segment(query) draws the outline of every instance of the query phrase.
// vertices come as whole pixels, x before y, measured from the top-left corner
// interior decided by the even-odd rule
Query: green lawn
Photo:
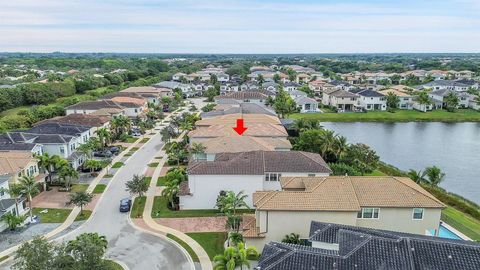
[[[118,168],[119,168],[123,166],[125,164],[121,162],[117,162],[113,164],[111,168],[115,168],[113,169]]]
[[[155,157],[155,159],[162,159],[164,157],[162,156],[159,156]]]
[[[87,184],[73,184],[71,188],[71,192],[77,192],[86,191],[89,185]]]
[[[388,175],[383,172],[378,170],[374,170],[372,173],[366,174],[364,175],[367,176],[385,176]]]
[[[106,174],[102,177],[105,178],[112,178],[113,176],[113,174]]]
[[[42,208],[33,208],[33,214],[38,216],[40,218],[40,222],[43,223],[60,223],[64,222],[72,210],[73,209],[64,209]],[[87,218],[91,215],[91,211],[87,210],[83,210],[83,215],[78,215],[75,221],[79,221],[89,219]],[[44,210],[46,209],[49,211],[46,213],[39,213]]]
[[[480,241],[480,221],[462,212],[457,210],[452,207],[448,207],[442,211],[442,220],[462,233],[476,241]]]
[[[186,243],[182,240],[171,234],[167,234],[167,237],[173,240],[182,246],[189,254],[194,262],[199,262],[199,258],[198,257],[191,247]]]
[[[143,138],[140,142],[140,143],[144,143],[148,142],[150,138],[146,137],[147,138]]]
[[[128,143],[134,143],[140,138],[130,137],[125,141]]]
[[[97,184],[94,189],[93,192],[95,194],[99,194],[103,193],[106,188],[106,185],[104,184]]]
[[[144,196],[140,197],[136,197],[134,201],[133,205],[131,209],[130,217],[133,218],[141,218],[143,215],[144,207],[145,209],[146,197]]]
[[[124,270],[124,268],[119,264],[112,260],[104,260],[106,268],[106,270]]]
[[[204,233],[186,233],[201,245],[205,250],[209,256],[212,261],[213,257],[219,254],[223,254],[224,250],[224,243],[227,238],[227,232],[208,232]]]
[[[155,162],[148,164],[148,167],[153,167],[153,168],[157,167],[159,163],[158,162]]]
[[[298,113],[290,115],[289,118],[294,119],[304,118],[309,119],[318,119],[323,122],[406,122],[417,121],[460,122],[476,122],[480,121],[480,112],[472,109],[459,109],[455,112],[448,112],[445,110],[436,110],[424,113],[414,110],[397,110],[393,113],[385,111],[373,111],[365,113],[308,113],[302,114]]]
[[[152,177],[145,177],[145,183],[146,181],[149,187],[152,179]]]
[[[0,262],[1,262],[9,258],[9,256],[2,256],[4,257],[0,257]]]
[[[20,111],[25,110],[27,110],[31,107],[29,106],[19,106],[21,107],[14,108],[7,110],[4,111],[0,113],[0,116],[3,117],[13,115],[17,115]]]
[[[166,178],[164,177],[160,177],[157,179],[157,183],[156,186],[165,186],[166,184]]]
[[[167,205],[168,201],[162,196],[155,196],[153,205],[152,210],[152,218],[169,218],[192,217],[209,217],[222,215],[218,210],[214,209],[185,210],[173,211],[168,209]],[[253,210],[239,210],[238,213],[253,213]]]

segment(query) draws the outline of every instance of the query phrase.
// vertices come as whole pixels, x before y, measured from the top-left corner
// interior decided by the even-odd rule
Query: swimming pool
[[[462,238],[457,235],[453,232],[448,229],[441,224],[439,227],[439,237],[462,240]]]

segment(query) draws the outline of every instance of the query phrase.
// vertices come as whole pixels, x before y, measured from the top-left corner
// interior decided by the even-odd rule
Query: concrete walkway
[[[168,159],[167,154],[162,149],[157,156],[162,156],[162,159],[155,159],[151,162],[159,162],[159,163],[154,172],[150,183],[150,187],[146,194],[146,201],[144,210],[143,215],[143,219],[146,225],[156,231],[160,233],[167,234],[171,234],[177,237],[189,245],[192,249],[197,255],[199,259],[202,270],[213,270],[212,263],[208,255],[201,245],[199,244],[193,239],[184,233],[175,229],[158,224],[151,216],[152,209],[155,196],[160,196],[161,190],[156,186],[157,180],[160,174],[165,163]],[[184,132],[177,138],[173,141],[180,141],[185,136],[186,132]]]

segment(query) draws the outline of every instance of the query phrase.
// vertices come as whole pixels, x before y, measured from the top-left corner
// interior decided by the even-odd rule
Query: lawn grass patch
[[[364,175],[367,176],[385,176],[387,175],[383,172],[378,170],[375,170],[372,172]]]
[[[151,181],[152,177],[145,177],[144,179],[148,186],[150,186]]]
[[[139,138],[132,137],[128,137],[126,140],[127,143],[135,143]]]
[[[91,216],[92,212],[93,211],[87,210],[82,210],[82,212],[78,214],[76,218],[75,217],[75,221],[82,221],[86,220]]]
[[[85,191],[87,190],[89,185],[87,184],[73,184],[71,187],[71,192],[80,192]]]
[[[183,247],[188,253],[191,257],[194,262],[199,262],[199,259],[197,255],[189,245],[182,240],[175,236],[171,234],[167,234],[167,237],[173,240]]]
[[[144,196],[140,197],[136,197],[133,203],[133,205],[131,209],[130,216],[132,218],[141,218],[143,217],[143,213],[145,206],[146,201],[146,197]]]
[[[464,234],[474,240],[480,241],[480,221],[452,207],[448,207],[442,211],[442,215],[441,219],[448,224]]]
[[[170,218],[193,217],[211,217],[224,215],[217,209],[208,209],[186,210],[182,210],[174,211],[170,210],[167,206],[168,205],[168,201],[165,197],[161,196],[155,196],[151,214],[153,218]],[[239,213],[253,213],[254,211],[250,209],[241,209],[236,212]]]
[[[223,254],[224,250],[224,244],[227,238],[227,232],[205,232],[203,233],[188,233],[186,234],[196,241],[202,246],[209,256],[212,261],[213,257],[219,254]]]
[[[45,208],[34,208],[32,209],[33,215],[37,215],[40,219],[40,223],[63,223],[66,219],[72,210],[73,209],[65,209]],[[41,211],[45,210],[45,209],[49,211],[46,213],[41,213]]]
[[[149,141],[151,139],[148,137],[144,138],[139,142],[141,143],[145,143]]]
[[[104,184],[97,184],[94,189],[93,192],[95,194],[99,194],[103,193],[106,188],[106,185]]]
[[[158,177],[156,186],[165,186],[166,184],[166,177]]]
[[[7,254],[6,256],[0,257],[0,262],[7,260],[9,257]]]
[[[105,178],[113,178],[114,175],[112,174],[106,174],[102,177]]]
[[[158,166],[160,164],[157,162],[152,162],[154,163],[150,163],[146,166],[154,168]]]
[[[435,110],[427,112],[422,112],[414,110],[395,110],[393,113],[385,111],[371,111],[364,113],[312,113],[304,114],[296,113],[289,116],[289,118],[294,119],[304,118],[307,119],[317,119],[323,122],[412,122],[416,121],[439,122],[480,122],[480,112],[472,109],[459,109],[454,112],[449,112],[445,110]]]
[[[111,168],[115,169],[118,168],[122,167],[124,164],[123,162],[117,162],[113,164]]]
[[[112,260],[104,260],[105,265],[107,270],[124,270],[124,269],[121,265],[116,262]]]
[[[163,156],[158,156],[156,157],[154,158],[156,159],[163,159]]]

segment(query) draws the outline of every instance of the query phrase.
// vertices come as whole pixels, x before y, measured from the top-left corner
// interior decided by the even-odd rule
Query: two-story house
[[[359,96],[359,106],[366,110],[385,110],[387,109],[386,102],[386,96],[381,93],[373,90],[365,89],[357,89],[353,90],[349,91],[356,94]]]
[[[359,97],[358,95],[345,90],[340,90],[333,88],[334,89],[323,90],[322,97],[322,104],[335,107],[340,111],[338,112],[354,111],[359,108]]]

